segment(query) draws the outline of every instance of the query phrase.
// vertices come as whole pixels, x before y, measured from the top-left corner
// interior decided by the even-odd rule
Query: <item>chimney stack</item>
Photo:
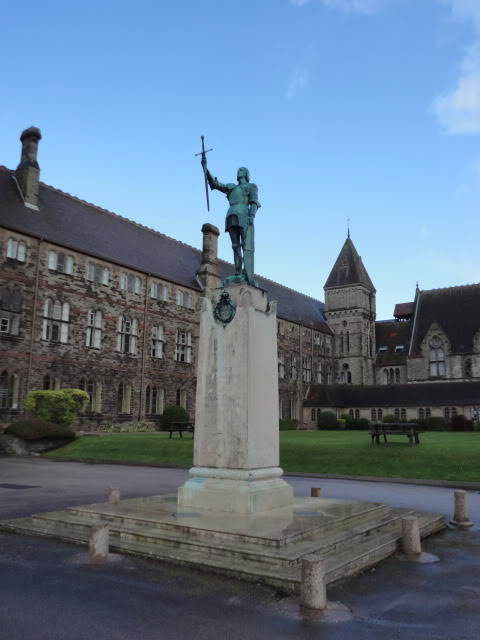
[[[15,172],[16,178],[24,199],[25,205],[31,208],[38,209],[38,203],[39,181],[40,169],[37,161],[38,143],[41,138],[41,133],[39,129],[35,127],[31,127],[23,131],[20,138],[22,145],[21,161]]]
[[[220,279],[218,267],[218,261],[217,254],[219,230],[216,226],[207,223],[202,226],[203,241],[202,248],[202,261],[198,275],[204,283],[206,291],[205,292],[206,296],[210,296],[211,290],[220,286]]]

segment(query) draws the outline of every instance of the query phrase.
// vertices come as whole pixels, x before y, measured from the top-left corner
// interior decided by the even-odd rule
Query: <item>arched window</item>
[[[394,376],[394,372],[393,368],[390,368],[389,371],[389,384],[394,384],[395,381]]]
[[[350,371],[347,371],[347,383],[350,384],[352,383],[352,375]]]
[[[426,408],[425,411],[425,416],[426,418],[430,418],[431,416],[431,410],[430,408]]]
[[[117,351],[136,355],[137,351],[138,326],[138,322],[135,318],[131,318],[126,316],[119,316],[117,324]]]
[[[19,377],[15,374],[10,374],[5,369],[0,375],[0,408],[7,409],[18,409]]]
[[[470,358],[466,358],[464,364],[464,377],[467,378],[472,378],[472,359]]]
[[[396,408],[394,412],[395,418],[398,421],[400,418],[400,412],[398,408]]]
[[[83,411],[100,413],[102,409],[102,383],[91,379],[87,381],[82,380],[80,384],[80,388],[88,393],[89,397],[88,401],[84,404]]]
[[[418,418],[420,419],[424,419],[425,415],[424,409],[423,408],[419,408],[418,411]]]
[[[355,419],[359,419],[360,417],[360,413],[359,409],[355,409]]]
[[[377,420],[377,416],[376,409],[374,408],[372,408],[371,413],[371,417],[372,421],[376,421]]]
[[[450,420],[450,409],[449,407],[445,407],[444,410],[444,417],[447,422],[451,421]]]
[[[323,382],[323,367],[321,362],[319,360],[317,363],[317,369],[316,373],[317,377],[317,383],[322,384]]]
[[[69,317],[70,307],[68,302],[61,302],[58,300],[53,301],[48,298],[44,304],[42,332],[42,339],[52,342],[68,343],[69,325]]]
[[[311,411],[311,422],[316,422],[316,410],[313,408]]]
[[[186,409],[187,407],[187,391],[183,389],[179,388],[177,388],[176,395],[176,404]]]
[[[192,359],[192,341],[191,332],[181,329],[176,329],[176,344],[175,361],[182,362],[191,363]]]
[[[164,390],[151,385],[147,385],[146,389],[145,398],[145,413],[148,415],[159,415],[163,413],[164,407]]]
[[[26,244],[22,241],[18,241],[14,238],[9,238],[7,245],[7,257],[18,261],[19,262],[25,262],[26,256]]]
[[[341,380],[341,384],[351,383],[351,374],[349,371],[349,367],[348,363],[343,363],[340,376]]]
[[[353,418],[354,417],[354,413],[353,409],[349,409],[349,416]]]
[[[140,277],[128,273],[122,272],[120,280],[120,285],[121,289],[126,290],[129,292],[133,293],[141,294],[141,281]]]
[[[381,421],[383,417],[383,411],[380,407],[377,412],[379,422],[380,421]]]
[[[384,385],[388,385],[389,383],[389,377],[388,370],[386,369],[383,370],[383,375]]]
[[[51,388],[51,379],[50,375],[46,374],[43,379],[43,389],[46,390],[50,390]]]
[[[65,273],[71,275],[73,274],[73,257],[62,252],[50,250],[48,254],[48,268],[51,270],[55,270],[61,273]]]
[[[407,409],[403,408],[401,410],[401,421],[404,422],[406,421],[406,410]]]
[[[399,368],[396,368],[395,371],[395,383],[398,384],[400,383],[400,372]]]
[[[100,349],[102,340],[102,313],[93,309],[89,309],[87,313],[86,347]]]
[[[445,376],[446,371],[445,364],[445,353],[442,340],[438,336],[434,336],[430,342],[430,376],[433,377]]]
[[[131,411],[131,391],[132,393],[131,385],[121,382],[118,387],[117,402],[117,413],[129,414]]]

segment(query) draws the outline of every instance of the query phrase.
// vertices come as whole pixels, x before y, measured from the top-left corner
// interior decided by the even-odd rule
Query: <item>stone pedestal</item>
[[[281,477],[283,473],[279,466],[278,369],[276,303],[268,304],[266,292],[258,288],[243,284],[225,287],[235,307],[235,314],[229,323],[215,318],[214,311],[215,304],[204,298],[200,302],[200,334],[198,355],[194,461],[189,480],[178,490],[178,504],[182,507],[250,514],[283,507],[292,503],[293,490]]]

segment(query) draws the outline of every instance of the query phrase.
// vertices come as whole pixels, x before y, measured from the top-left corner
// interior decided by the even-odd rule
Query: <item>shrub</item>
[[[467,420],[464,415],[454,415],[451,420],[451,426],[453,431],[473,431],[473,423],[471,420]]]
[[[346,425],[347,429],[354,430],[368,430],[370,422],[365,418],[352,418],[350,415],[347,421],[346,420]]]
[[[117,423],[109,423],[102,425],[102,432],[111,433],[132,433],[150,431],[155,431],[157,426],[151,423],[129,421],[131,422]]]
[[[320,428],[336,428],[337,424],[337,419],[335,413],[328,411],[323,411],[318,414],[317,423]]]
[[[163,413],[160,417],[160,424],[162,430],[167,430],[170,424],[176,422],[189,422],[189,415],[186,409],[180,406],[176,405],[166,406]]]
[[[87,392],[77,389],[61,389],[58,390],[31,391],[27,396],[25,407],[30,410],[35,418],[48,422],[64,425],[70,425],[75,419],[78,412],[88,400],[89,396]]]
[[[290,418],[283,418],[285,419],[280,419],[279,424],[279,428],[281,431],[286,430],[296,430],[298,425],[297,421]]]
[[[383,418],[383,423],[396,423],[400,422],[400,419],[395,416],[396,415],[390,414],[386,414]]]
[[[430,417],[425,419],[424,424],[426,430],[433,431],[444,431],[448,430],[448,425],[443,417]]]
[[[58,424],[35,418],[16,421],[6,428],[5,433],[13,435],[25,440],[58,439],[74,439],[75,435],[73,431],[69,429],[64,425]]]

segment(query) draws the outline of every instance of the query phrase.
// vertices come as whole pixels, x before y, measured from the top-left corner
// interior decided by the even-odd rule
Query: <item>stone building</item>
[[[106,421],[157,419],[166,405],[184,405],[193,418],[195,393],[195,368],[198,330],[197,303],[200,296],[212,296],[223,278],[233,272],[233,266],[217,258],[218,229],[209,223],[202,226],[202,251],[39,182],[40,171],[37,156],[40,131],[33,127],[23,132],[21,162],[15,171],[0,166],[0,424],[4,426],[23,410],[25,398],[29,390],[74,387],[85,389],[91,397],[79,420],[80,428],[91,429]],[[334,366],[332,335],[323,315],[323,303],[259,276],[259,283],[278,304],[280,410],[282,416],[300,419],[303,397],[311,382],[332,381]]]
[[[33,127],[22,133],[21,161],[16,171],[0,166],[0,426],[4,426],[22,411],[29,390],[79,386],[89,392],[90,399],[78,421],[81,429],[96,428],[100,423],[125,420],[157,420],[166,405],[184,405],[193,419],[194,408],[198,320],[196,305],[200,296],[217,297],[222,278],[233,273],[233,266],[217,258],[218,229],[210,224],[203,224],[201,251],[38,181],[40,170],[37,157],[41,131]],[[425,291],[416,290],[413,302],[396,304],[392,320],[376,321],[376,290],[349,234],[324,286],[325,303],[256,275],[269,300],[278,302],[278,367],[281,417],[292,417],[311,427],[322,406],[371,418],[390,408],[408,416],[429,409],[428,403],[411,390],[443,386],[442,390],[432,391],[444,405],[431,403],[430,411],[436,414],[455,408],[478,419],[478,403],[471,396],[473,383],[480,385],[480,284]],[[396,387],[395,394],[406,394],[403,401],[389,405],[393,396],[371,395],[382,387]],[[452,391],[452,382],[470,384],[463,403]],[[362,404],[352,392],[369,386],[370,405]]]

